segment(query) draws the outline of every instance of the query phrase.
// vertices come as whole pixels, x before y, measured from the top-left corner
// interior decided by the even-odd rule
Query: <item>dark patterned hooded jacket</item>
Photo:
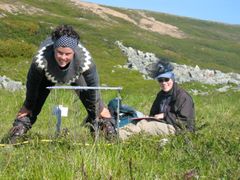
[[[164,121],[169,124],[173,125],[177,131],[182,130],[187,128],[188,130],[193,131],[195,130],[195,114],[194,103],[191,96],[184,90],[179,87],[177,83],[174,82],[174,83],[173,87],[171,91],[167,93],[163,91],[161,91],[158,93],[156,98],[151,108],[150,112],[150,116],[153,116],[160,113],[164,113]]]

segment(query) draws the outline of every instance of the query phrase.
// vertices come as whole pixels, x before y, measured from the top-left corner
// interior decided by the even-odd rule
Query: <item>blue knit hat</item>
[[[161,74],[156,77],[156,79],[165,78],[169,78],[173,80],[174,80],[175,76],[173,72],[171,71],[167,72]]]

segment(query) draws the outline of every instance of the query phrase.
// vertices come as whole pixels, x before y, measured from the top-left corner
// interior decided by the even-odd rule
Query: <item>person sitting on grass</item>
[[[184,89],[180,88],[178,84],[175,81],[175,74],[171,71],[167,71],[169,72],[164,72],[160,74],[155,77],[159,84],[161,89],[153,103],[150,112],[149,117],[143,118],[143,120],[131,123],[119,129],[119,133],[120,139],[126,139],[132,135],[137,133],[144,132],[151,135],[161,135],[175,134],[180,132],[184,130],[187,130],[191,132],[195,132],[195,112],[194,103],[192,98]]]

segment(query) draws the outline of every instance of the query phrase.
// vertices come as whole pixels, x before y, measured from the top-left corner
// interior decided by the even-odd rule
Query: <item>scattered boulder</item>
[[[21,82],[10,80],[12,79],[5,77],[7,76],[0,76],[0,88],[10,91],[15,91],[24,89],[24,87]]]
[[[199,90],[193,89],[191,89],[188,91],[194,95],[198,95],[205,96],[210,94],[207,92],[203,92]]]
[[[226,92],[232,87],[230,86],[224,86],[222,87],[217,89],[217,91],[222,92]]]
[[[236,92],[240,91],[240,85],[239,85],[236,87],[231,88]]]

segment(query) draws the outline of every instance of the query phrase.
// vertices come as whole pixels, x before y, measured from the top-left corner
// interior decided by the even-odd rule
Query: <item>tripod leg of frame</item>
[[[120,90],[116,91],[118,92],[117,95],[118,99],[117,97],[118,101],[117,106],[117,138],[119,142],[119,123],[120,119],[119,115],[120,113],[120,101],[121,99]]]

